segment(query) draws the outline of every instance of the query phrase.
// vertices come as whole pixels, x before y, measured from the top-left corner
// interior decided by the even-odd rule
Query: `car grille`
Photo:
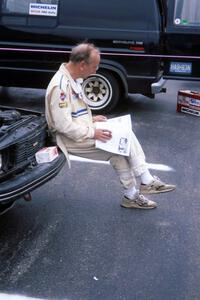
[[[50,141],[47,135],[47,125],[44,116],[38,115],[27,115],[29,116],[24,116],[15,122],[6,126],[6,124],[3,124],[2,129],[3,135],[0,136],[0,149],[2,160],[2,165],[0,171],[0,182],[11,177],[15,176],[15,174],[22,172],[29,166],[33,166],[36,164],[35,153],[42,148],[48,145]]]
[[[42,128],[44,129],[37,132],[33,134],[35,135],[30,136],[25,140],[14,145],[13,151],[12,153],[13,159],[13,163],[14,165],[18,165],[24,162],[28,162],[32,161],[34,157],[36,152],[40,149],[45,146],[45,142],[46,134],[45,128]]]

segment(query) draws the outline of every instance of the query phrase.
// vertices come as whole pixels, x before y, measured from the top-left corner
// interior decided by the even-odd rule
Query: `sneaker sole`
[[[175,190],[175,187],[173,188],[162,190],[156,190],[152,191],[144,190],[140,190],[141,195],[142,194],[146,194],[144,195],[149,194],[149,195],[152,194],[156,194],[169,192]]]
[[[119,204],[122,205],[120,206],[124,208],[135,209],[153,209],[157,207],[157,204],[156,206],[148,207],[136,206],[123,204]]]

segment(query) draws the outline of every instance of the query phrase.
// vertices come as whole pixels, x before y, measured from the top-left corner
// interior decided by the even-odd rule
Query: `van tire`
[[[91,110],[95,112],[95,113],[104,112],[108,112],[112,110],[117,104],[119,100],[120,96],[120,90],[119,85],[117,80],[112,73],[109,72],[104,70],[100,70],[99,72],[95,74],[90,76],[86,79],[84,80],[83,85],[83,90],[86,97],[86,100]]]

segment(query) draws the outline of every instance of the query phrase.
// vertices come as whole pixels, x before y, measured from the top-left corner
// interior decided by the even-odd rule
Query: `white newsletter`
[[[103,122],[96,122],[96,128],[99,129],[106,129],[111,131],[112,133],[112,138],[106,142],[105,143],[98,140],[96,140],[96,148],[99,148],[103,150],[121,155],[128,156],[130,151],[130,144],[132,129],[131,117],[130,114],[128,115],[122,116],[109,119],[107,121]]]

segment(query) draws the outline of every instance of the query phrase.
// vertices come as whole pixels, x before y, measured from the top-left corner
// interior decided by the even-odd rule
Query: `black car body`
[[[21,197],[25,197],[25,200],[30,200],[30,192],[46,182],[56,176],[63,166],[65,162],[65,155],[60,151],[59,154],[53,161],[45,163],[37,163],[35,155],[40,149],[54,145],[53,140],[48,131],[47,125],[44,116],[39,113],[16,109],[12,108],[0,107],[0,213],[2,213],[13,205],[14,202]]]

